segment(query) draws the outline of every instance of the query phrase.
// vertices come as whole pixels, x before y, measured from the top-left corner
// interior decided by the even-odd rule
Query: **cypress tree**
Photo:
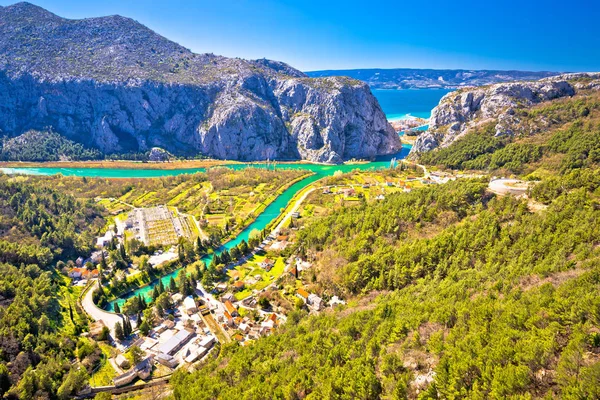
[[[122,340],[125,338],[123,326],[121,322],[117,322],[115,326],[115,335],[117,339]]]
[[[118,303],[115,302],[114,305],[114,312],[118,314],[122,313],[121,312],[120,308],[118,304]]]
[[[170,292],[173,293],[177,292],[177,286],[173,277],[171,277],[169,282]]]

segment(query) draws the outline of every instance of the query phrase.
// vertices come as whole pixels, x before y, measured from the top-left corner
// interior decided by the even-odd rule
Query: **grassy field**
[[[256,282],[250,284],[246,284],[244,290],[237,292],[235,295],[236,300],[241,300],[250,296],[256,290],[261,290],[272,283],[283,274],[285,267],[285,262],[282,256],[275,259],[275,263],[272,269],[268,272],[259,266],[266,258],[267,256],[255,255],[244,264],[239,266],[238,266],[232,271],[227,272],[231,278],[238,277],[240,281],[246,281],[251,280]],[[256,280],[255,276],[260,276],[261,280]]]
[[[108,345],[104,343],[99,343],[100,348],[102,351],[104,357],[102,359],[100,368],[90,376],[89,383],[92,387],[112,385],[113,384],[112,379],[118,375],[108,360],[112,355],[114,349]]]

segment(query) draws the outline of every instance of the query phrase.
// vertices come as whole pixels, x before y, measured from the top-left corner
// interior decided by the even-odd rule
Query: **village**
[[[280,234],[282,223],[241,261],[228,267],[226,280],[219,282],[208,292],[198,280],[189,295],[183,295],[178,288],[166,288],[160,304],[167,304],[161,317],[149,317],[147,312],[128,315],[118,309],[108,311],[96,305],[93,294],[102,276],[113,273],[116,266],[110,263],[104,268],[100,266],[109,259],[110,249],[123,249],[128,240],[135,239],[148,246],[157,245],[157,236],[165,244],[148,257],[147,263],[153,268],[178,259],[177,244],[179,238],[189,239],[193,230],[188,229],[163,206],[151,209],[133,209],[125,220],[119,220],[95,241],[97,249],[86,260],[80,257],[66,273],[73,281],[73,285],[84,287],[81,299],[82,307],[93,321],[88,337],[95,340],[108,340],[110,357],[104,371],[111,379],[105,379],[102,386],[89,387],[93,391],[100,391],[168,378],[177,368],[192,368],[194,364],[208,357],[224,343],[237,342],[241,345],[249,345],[260,337],[269,335],[286,321],[286,314],[295,307],[303,307],[310,312],[319,312],[329,305],[344,304],[337,298],[327,304],[317,295],[306,290],[298,279],[301,272],[311,268],[311,263],[293,256],[285,258],[279,255],[291,245],[287,235]],[[284,278],[295,282],[285,295],[289,300],[285,308],[269,301],[260,294],[276,289]],[[141,266],[131,263],[120,273],[126,278],[142,274]],[[148,222],[159,221],[164,233],[160,234]],[[288,212],[288,219],[299,218],[298,211]],[[142,318],[148,323],[152,319],[150,330],[143,326]],[[118,331],[127,330],[126,335]]]

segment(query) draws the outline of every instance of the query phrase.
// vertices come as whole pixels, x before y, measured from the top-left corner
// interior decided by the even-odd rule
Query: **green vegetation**
[[[78,289],[69,287],[70,281],[57,273],[65,266],[64,262],[89,252],[93,236],[96,230],[104,224],[99,209],[91,202],[77,200],[71,196],[42,186],[34,185],[26,179],[0,176],[0,224],[2,228],[0,232],[0,395],[10,398],[30,399],[37,398],[66,398],[82,388],[89,374],[99,362],[99,350],[94,342],[77,338],[87,326],[87,320],[77,304]]]
[[[482,170],[494,171],[503,170],[514,173],[529,173],[539,166],[564,172],[576,168],[594,167],[600,164],[600,94],[591,93],[540,105],[530,110],[522,110],[520,116],[522,120],[516,136],[494,137],[494,123],[489,123],[477,129],[454,142],[451,146],[420,155],[420,161],[425,164],[435,165],[451,169]],[[543,125],[545,121],[549,121],[550,127]],[[533,130],[533,135],[526,133]]]
[[[176,398],[391,398],[418,397],[423,399],[468,397],[477,398],[540,397],[595,398],[600,390],[599,346],[600,272],[600,217],[598,185],[583,185],[554,197],[545,211],[531,212],[525,202],[510,197],[496,198],[485,193],[483,181],[461,181],[391,196],[381,203],[342,210],[302,231],[301,243],[320,260],[338,260],[320,264],[317,279],[327,293],[365,293],[342,309],[303,319],[299,311],[292,312],[279,333],[246,347],[225,346],[219,359],[209,362],[195,374],[178,373],[173,381]],[[394,289],[374,297],[371,290]],[[323,259],[323,252],[335,254]]]
[[[99,150],[86,148],[81,144],[70,140],[53,131],[42,132],[33,130],[11,139],[5,139],[1,148],[0,157],[0,161],[28,161],[32,162],[45,161],[63,161],[65,160],[78,161],[100,159],[102,156]]]

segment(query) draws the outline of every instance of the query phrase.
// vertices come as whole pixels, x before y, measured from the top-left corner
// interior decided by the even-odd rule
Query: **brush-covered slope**
[[[322,162],[337,162],[352,158],[369,158],[398,151],[400,142],[366,83],[344,78],[312,79],[285,64],[267,60],[249,61],[206,54],[195,54],[133,20],[118,16],[73,20],[64,19],[29,3],[20,3],[0,9],[0,129],[4,136],[15,137],[31,129],[44,130],[49,128],[71,140],[107,153],[144,152],[156,145],[176,154],[245,160],[280,159],[303,159]]]

